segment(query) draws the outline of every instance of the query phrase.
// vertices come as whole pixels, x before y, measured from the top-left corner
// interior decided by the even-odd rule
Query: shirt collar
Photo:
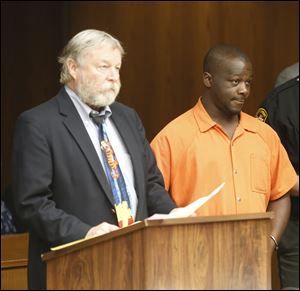
[[[262,122],[258,120],[258,119],[243,112],[241,112],[240,115],[240,126],[246,130],[246,131],[250,131],[256,133],[258,130],[258,123],[254,121],[257,121]]]
[[[202,103],[202,97],[200,97],[197,103],[194,107],[193,109],[193,113],[199,128],[201,132],[204,132],[208,130],[216,125],[216,122],[213,121],[205,109]]]
[[[207,131],[217,125],[217,123],[211,119],[211,118],[205,109],[202,102],[202,97],[200,97],[196,105],[194,106],[193,111],[194,116],[199,128],[201,132],[203,132]],[[240,112],[240,120],[239,127],[241,127],[245,130],[253,132],[257,132],[257,123],[253,121],[253,117],[243,112]]]

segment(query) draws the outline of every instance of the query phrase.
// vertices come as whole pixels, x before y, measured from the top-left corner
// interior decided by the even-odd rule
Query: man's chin
[[[117,96],[109,97],[107,97],[103,98],[103,96],[100,98],[95,98],[94,103],[94,105],[98,107],[102,107],[109,106],[115,102]]]

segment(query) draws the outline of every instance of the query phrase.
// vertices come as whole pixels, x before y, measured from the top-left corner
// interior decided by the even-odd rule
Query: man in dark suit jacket
[[[95,30],[85,30],[73,37],[66,46],[59,60],[62,65],[60,81],[64,86],[54,98],[36,107],[21,114],[16,124],[13,146],[12,169],[12,189],[16,211],[24,224],[28,227],[30,235],[29,252],[29,289],[46,289],[45,266],[41,259],[41,254],[48,251],[52,247],[86,237],[92,237],[118,229],[113,194],[104,169],[100,146],[97,138],[98,128],[89,117],[89,112],[108,112],[110,116],[106,119],[108,134],[120,146],[115,149],[117,157],[124,158],[125,162],[120,164],[130,194],[135,221],[142,220],[155,213],[168,213],[176,209],[176,205],[165,190],[162,176],[158,169],[145,135],[143,126],[136,112],[132,109],[115,101],[120,88],[119,71],[121,65],[123,50],[119,42],[107,33]]]

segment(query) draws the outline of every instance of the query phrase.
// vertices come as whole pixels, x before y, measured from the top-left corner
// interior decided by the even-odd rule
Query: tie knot
[[[99,112],[91,111],[89,115],[91,119],[92,119],[94,123],[98,125],[98,126],[103,123],[106,117],[106,115],[104,114],[100,114]]]

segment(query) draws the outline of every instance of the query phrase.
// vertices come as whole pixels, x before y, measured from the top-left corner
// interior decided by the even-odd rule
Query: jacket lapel
[[[105,174],[103,168],[96,152],[84,125],[74,105],[63,88],[58,96],[59,109],[60,113],[66,117],[63,122],[66,127],[81,149],[83,154],[86,158],[91,167],[92,171],[99,182],[102,188],[110,201],[112,205],[114,205],[113,196]]]

